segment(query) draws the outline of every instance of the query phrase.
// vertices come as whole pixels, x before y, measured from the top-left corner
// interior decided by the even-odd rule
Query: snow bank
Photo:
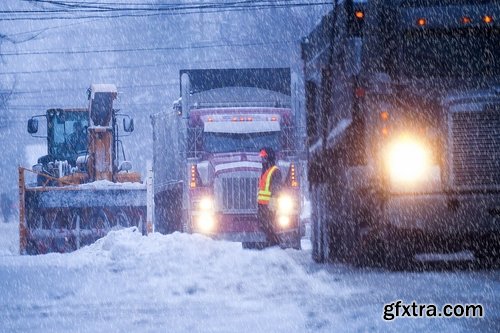
[[[223,290],[236,296],[243,296],[247,293],[256,293],[269,299],[278,298],[284,295],[301,293],[304,288],[317,289],[317,281],[312,281],[303,269],[281,249],[271,248],[264,251],[255,251],[243,250],[240,243],[216,241],[201,235],[194,235],[179,233],[164,235],[157,233],[144,237],[135,227],[124,230],[111,232],[105,237],[73,254],[76,261],[97,263],[115,272],[132,272],[142,280],[149,280],[156,286],[155,279],[160,276],[165,293],[172,295],[191,294],[211,294],[215,296]],[[321,285],[322,293],[329,288],[325,285]]]
[[[341,265],[316,265],[311,262],[310,252],[272,248],[261,251],[243,250],[239,243],[212,240],[204,236],[176,233],[169,235],[153,234],[143,237],[136,228],[113,231],[95,243],[72,253],[34,256],[20,256],[11,247],[17,248],[17,225],[12,224],[0,224],[3,237],[0,243],[0,332],[268,332],[413,332],[440,331],[445,332],[498,331],[498,272],[423,272],[409,273],[367,269],[357,270]],[[427,318],[423,319],[403,318],[388,322],[382,320],[383,305],[400,299],[409,304],[413,299],[423,304],[468,303],[484,304],[487,310],[485,318]]]
[[[19,252],[19,233],[18,225],[17,221],[9,221],[9,223],[0,223],[0,256],[4,256],[17,255]]]
[[[304,332],[310,324],[310,312],[303,309],[311,299],[311,295],[338,295],[327,282],[326,274],[308,275],[300,265],[289,256],[289,252],[274,248],[261,251],[243,250],[240,243],[218,241],[199,235],[176,233],[169,235],[153,234],[143,237],[136,227],[112,232],[95,243],[72,253],[64,254],[55,253],[39,256],[3,256],[0,266],[0,277],[4,282],[0,289],[3,296],[0,305],[5,311],[0,316],[0,331],[26,331],[39,326],[41,331],[61,332],[66,331],[114,331],[143,332],[152,331],[201,332]]]
[[[115,188],[136,189],[141,189],[145,188],[145,184],[136,182],[127,182],[117,183],[106,180],[99,180],[92,182],[78,185],[78,187],[84,188],[97,189],[111,189]]]

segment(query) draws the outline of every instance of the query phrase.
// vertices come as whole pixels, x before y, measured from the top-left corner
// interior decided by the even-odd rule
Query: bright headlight
[[[288,216],[279,216],[278,221],[278,222],[281,227],[285,227],[289,226],[290,222],[290,217]]]
[[[215,225],[215,219],[213,215],[209,213],[203,213],[198,216],[198,228],[203,232],[208,232],[212,231]]]
[[[213,200],[209,197],[205,197],[201,199],[199,203],[199,208],[204,211],[208,211],[213,209]]]
[[[402,138],[392,144],[389,148],[387,157],[390,176],[393,181],[410,182],[417,181],[423,179],[430,168],[431,164],[429,151],[425,146],[416,140],[411,138]]]
[[[290,196],[286,195],[281,195],[278,199],[278,209],[280,212],[287,213],[291,213],[294,207],[294,203],[292,198]]]

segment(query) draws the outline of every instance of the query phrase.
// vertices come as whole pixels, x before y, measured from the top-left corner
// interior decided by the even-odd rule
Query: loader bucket
[[[70,252],[92,243],[107,234],[110,230],[135,226],[144,233],[146,232],[146,185],[138,184],[128,185],[110,182],[104,186],[94,186],[90,184],[73,186],[51,187],[24,187],[20,193],[21,201],[20,225],[20,248],[21,254],[41,254],[51,252]]]

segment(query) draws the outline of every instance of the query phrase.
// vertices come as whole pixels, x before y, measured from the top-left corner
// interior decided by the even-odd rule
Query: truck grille
[[[254,212],[257,208],[257,183],[258,179],[254,177],[246,177],[238,178],[232,177],[230,178],[222,178],[222,208],[224,212],[244,212],[242,211]]]
[[[498,188],[500,185],[500,112],[475,112],[455,112],[451,113],[450,135],[451,145],[451,156],[452,180],[455,187],[466,189],[487,189]]]

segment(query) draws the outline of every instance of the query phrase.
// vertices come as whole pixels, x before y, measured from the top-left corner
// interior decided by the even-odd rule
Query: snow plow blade
[[[97,182],[97,185],[89,184],[59,187],[32,187],[20,185],[20,254],[42,254],[50,252],[70,252],[92,243],[104,236],[111,230],[136,226],[142,233],[146,233],[146,186],[139,183],[124,184],[107,182]]]

